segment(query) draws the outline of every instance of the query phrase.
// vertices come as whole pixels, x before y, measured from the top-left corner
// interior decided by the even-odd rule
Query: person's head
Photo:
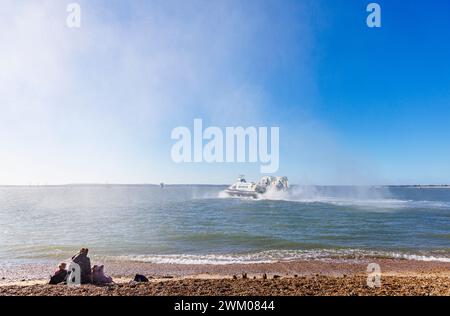
[[[92,272],[95,273],[93,272],[97,273],[101,273],[104,267],[104,265],[94,265],[92,268]]]
[[[87,255],[88,253],[88,248],[81,248],[80,253],[81,254]]]
[[[62,262],[63,263],[60,263],[58,267],[59,267],[60,270],[65,270],[66,268],[66,263]]]

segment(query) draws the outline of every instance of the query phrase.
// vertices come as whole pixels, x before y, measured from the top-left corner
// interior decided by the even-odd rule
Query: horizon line
[[[166,183],[163,182],[159,183],[94,183],[75,183],[53,184],[0,184],[0,187],[52,187],[75,186],[158,186],[158,187],[162,184],[165,186],[229,186],[230,184],[199,183]],[[327,186],[344,187],[353,186],[362,187],[366,186],[375,187],[450,187],[450,184],[419,184],[414,184],[291,184],[291,186]]]

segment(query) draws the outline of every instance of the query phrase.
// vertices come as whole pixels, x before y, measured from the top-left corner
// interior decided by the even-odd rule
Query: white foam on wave
[[[241,254],[215,254],[195,255],[191,254],[163,255],[134,255],[115,257],[114,259],[160,264],[184,264],[189,265],[204,264],[217,265],[240,264],[251,264],[264,263],[285,262],[301,260],[338,261],[358,261],[367,260],[373,258],[387,258],[423,261],[450,262],[450,257],[440,257],[429,255],[422,255],[392,252],[382,251],[374,251],[354,249],[328,249],[324,250],[272,250],[253,253]]]
[[[421,255],[417,255],[399,254],[393,253],[392,256],[394,258],[404,259],[411,260],[420,261],[433,262],[431,261],[441,262],[450,263],[450,258],[444,257],[429,256]]]

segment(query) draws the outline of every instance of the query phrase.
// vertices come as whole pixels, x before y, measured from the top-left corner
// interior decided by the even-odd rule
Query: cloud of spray
[[[301,3],[288,1],[281,7],[277,1],[266,1],[263,5],[258,1],[135,1],[127,3],[112,1],[79,1],[82,9],[82,24],[80,29],[66,28],[66,3],[57,0],[23,1],[4,0],[0,13],[0,70],[0,173],[4,184],[96,182],[137,183],[160,181],[210,183],[212,177],[218,177],[215,182],[226,183],[243,171],[227,166],[205,167],[203,174],[194,166],[173,166],[170,161],[170,130],[176,126],[187,125],[196,117],[201,117],[209,124],[220,126],[280,126],[282,131],[282,157],[280,172],[290,176],[295,183],[332,181],[322,170],[344,169],[335,179],[349,178],[349,168],[336,167],[336,161],[345,161],[341,165],[349,166],[347,154],[340,154],[332,134],[309,117],[298,112],[299,107],[307,113],[315,98],[315,82],[311,51],[314,44],[311,26],[315,1]],[[284,73],[296,73],[296,101],[281,105],[270,93],[274,80]],[[291,111],[296,111],[290,123],[282,120]],[[332,157],[333,161],[321,160],[316,157]]]
[[[261,200],[288,201],[296,202],[313,203],[328,203],[340,205],[366,206],[369,205],[373,207],[391,208],[404,207],[406,201],[402,201],[394,199],[388,187],[364,186],[325,186],[303,185],[295,185],[290,187],[288,191],[278,191],[272,188],[258,198]]]
[[[257,95],[250,85],[235,86],[234,79],[225,76],[239,47],[233,44],[243,42],[250,32],[238,32],[244,18],[238,10],[229,17],[230,7],[224,4],[213,8],[207,3],[162,2],[123,4],[132,15],[127,18],[121,17],[118,3],[106,1],[80,1],[82,12],[82,28],[74,30],[66,27],[66,4],[60,1],[28,1],[20,2],[7,0],[2,2],[0,14],[0,37],[2,41],[0,52],[0,126],[1,157],[0,170],[3,183],[51,182],[56,183],[113,180],[134,182],[138,173],[132,165],[149,166],[153,156],[147,152],[144,159],[138,155],[143,148],[150,148],[154,139],[158,140],[166,123],[184,120],[186,116],[212,106],[217,113],[224,112],[219,103],[206,105],[209,100],[220,99],[218,87],[222,87],[254,107],[246,106],[247,110],[257,116],[257,102],[248,101]]]
[[[54,0],[16,2],[12,0],[4,0],[0,14],[0,35],[2,42],[0,53],[0,109],[1,173],[3,183],[31,183],[104,182],[145,182],[151,180],[151,174],[160,172],[156,166],[167,160],[167,154],[160,144],[171,140],[161,140],[161,135],[175,126],[191,122],[193,117],[198,115],[219,125],[231,123],[241,125],[264,121],[266,98],[259,81],[255,69],[272,68],[290,52],[286,48],[293,34],[287,29],[297,27],[302,23],[293,23],[293,16],[279,26],[271,25],[271,14],[285,14],[275,3],[260,4],[235,1],[208,2],[200,1],[143,1],[127,3],[111,1],[81,1],[82,24],[80,29],[66,28],[66,3]],[[241,111],[230,111],[230,106]],[[157,146],[162,149],[150,151]]]

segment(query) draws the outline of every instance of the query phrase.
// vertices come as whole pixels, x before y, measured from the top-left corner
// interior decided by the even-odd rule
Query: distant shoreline
[[[386,187],[390,187],[407,188],[414,188],[423,189],[421,188],[428,189],[450,189],[450,185],[390,185]]]

